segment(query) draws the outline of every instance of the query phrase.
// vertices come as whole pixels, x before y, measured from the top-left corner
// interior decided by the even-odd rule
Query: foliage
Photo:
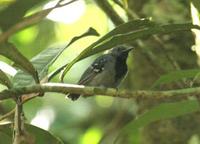
[[[138,143],[140,136],[139,130],[152,122],[164,119],[168,119],[195,112],[199,110],[198,100],[191,96],[194,100],[185,100],[178,103],[175,99],[165,103],[158,102],[153,108],[148,107],[146,112],[139,114],[133,120],[132,115],[137,113],[132,111],[137,109],[128,107],[136,104],[132,101],[127,102],[120,99],[116,100],[111,99],[102,104],[108,106],[112,109],[105,109],[105,107],[98,106],[98,101],[94,99],[87,99],[87,102],[81,100],[75,103],[70,102],[66,102],[56,96],[44,93],[50,97],[44,97],[43,99],[35,98],[39,95],[43,95],[43,93],[32,93],[31,97],[28,95],[20,95],[13,93],[16,88],[19,91],[25,91],[28,86],[40,85],[54,81],[59,82],[59,80],[56,76],[60,73],[60,81],[63,82],[69,79],[73,82],[73,74],[68,76],[73,69],[75,64],[86,68],[87,63],[80,63],[91,58],[90,56],[95,56],[120,44],[139,45],[144,44],[140,41],[154,38],[162,44],[162,40],[154,36],[156,35],[169,37],[177,34],[177,32],[189,31],[192,29],[200,30],[200,26],[197,24],[177,22],[168,22],[162,23],[150,19],[150,18],[130,20],[113,28],[108,32],[104,32],[102,37],[90,40],[91,36],[98,36],[102,34],[101,30],[87,25],[87,31],[80,25],[81,32],[74,34],[67,38],[69,42],[64,41],[64,46],[57,44],[53,46],[46,45],[39,53],[29,60],[26,54],[28,47],[31,47],[30,53],[36,50],[41,42],[45,45],[48,39],[53,39],[52,43],[59,41],[56,37],[49,38],[47,33],[42,32],[44,28],[47,31],[56,31],[56,23],[44,18],[52,11],[77,2],[75,0],[65,3],[61,0],[54,6],[45,10],[41,10],[42,6],[50,1],[44,0],[37,1],[31,0],[23,0],[19,1],[15,0],[5,5],[0,6],[0,26],[1,30],[0,37],[0,55],[3,56],[0,60],[9,64],[14,63],[11,67],[17,70],[17,73],[13,78],[0,69],[0,82],[2,85],[2,93],[4,92],[11,95],[13,101],[2,101],[2,109],[1,113],[7,113],[10,107],[16,106],[15,116],[10,118],[13,123],[14,127],[9,124],[2,124],[0,127],[0,135],[1,139],[5,138],[4,143],[12,143],[12,133],[14,138],[13,143],[16,144],[24,142],[35,143],[39,144],[46,143],[84,143],[88,134],[83,134],[86,130],[97,134],[94,142],[98,141],[111,143],[111,141],[118,143],[123,143],[127,141],[130,143]],[[172,91],[177,88],[172,84],[190,80],[193,85],[198,80],[199,70],[195,67],[187,70],[176,69],[168,73],[163,74],[153,83],[151,83],[151,87],[142,89],[153,89],[159,91],[159,86],[165,84],[171,84],[170,88]],[[53,108],[54,112],[46,111],[49,115],[51,127],[50,131],[46,131],[32,125],[34,113],[44,110],[47,106],[49,111]],[[136,17],[133,10],[128,8],[129,3],[126,1],[121,2],[113,0],[112,2],[106,2],[106,8],[117,12],[122,10],[125,16],[118,15],[124,20],[128,18],[130,19]],[[36,41],[32,41],[22,49],[23,44],[18,42],[18,34],[24,30],[28,30],[33,25],[37,27],[38,32]],[[141,49],[142,54],[146,55],[155,60],[155,56],[149,50]],[[103,132],[105,124],[112,116],[114,118],[107,130]],[[199,8],[199,2],[194,0],[192,2],[198,12]],[[122,113],[117,112],[122,110],[117,106],[123,103],[126,105]],[[24,123],[23,114],[24,109],[25,116],[31,124]],[[166,54],[169,61],[171,60],[173,64],[177,62]],[[77,48],[78,46],[84,47],[74,50],[70,50],[71,47]],[[96,4],[88,1],[87,6],[95,5]],[[88,43],[82,46],[82,42],[88,39]],[[94,131],[90,131],[90,127],[97,127]],[[44,26],[41,24],[50,25],[50,29]],[[100,18],[98,26],[102,27]],[[153,2],[148,3],[149,9]],[[22,132],[31,133],[31,136]],[[109,8],[109,3],[114,4]],[[71,24],[76,28],[77,24]],[[151,97],[153,102],[156,98]],[[181,87],[184,93],[185,88]],[[61,27],[64,25],[57,23]],[[46,37],[41,37],[42,33]],[[113,136],[109,131],[113,131]],[[133,84],[132,80],[129,85]],[[61,60],[62,64],[58,64]],[[78,74],[78,70],[74,70]],[[121,119],[125,115],[124,120]],[[198,33],[195,33],[197,38]],[[40,38],[44,41],[39,41]],[[112,106],[109,105],[110,101]],[[140,110],[140,104],[138,106]],[[6,116],[2,114],[2,117]]]

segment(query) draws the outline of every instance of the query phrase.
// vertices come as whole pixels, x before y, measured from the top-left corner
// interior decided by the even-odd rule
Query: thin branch
[[[139,17],[137,14],[132,12],[132,10],[125,6],[124,6],[122,2],[117,0],[113,0],[113,2],[117,4],[117,5],[123,9],[124,9],[124,10],[127,14],[128,16],[134,19],[138,19]]]
[[[15,108],[13,109],[0,117],[0,121],[1,121],[9,117],[15,113]]]
[[[3,90],[0,94],[0,100],[8,99],[11,98],[18,97],[25,94],[40,93],[51,92],[64,93],[62,94],[72,93],[77,94],[88,95],[84,97],[87,97],[97,95],[101,95],[114,97],[125,98],[130,98],[134,99],[138,101],[145,99],[153,99],[157,100],[162,99],[172,98],[176,97],[181,96],[182,100],[190,96],[199,96],[200,94],[200,87],[174,90],[164,91],[157,91],[139,90],[133,91],[123,90],[119,90],[111,88],[93,87],[86,86],[80,85],[67,84],[57,83],[47,83],[45,84],[40,84],[42,85],[36,84],[36,85],[19,88],[15,88],[7,90]]]
[[[53,9],[65,6],[70,4],[78,0],[72,0],[68,2],[63,4],[59,4],[63,1],[58,2],[55,6],[44,10],[42,10],[30,16],[26,17],[21,21],[10,28],[5,32],[0,35],[0,43],[4,42],[5,41],[13,34],[20,30],[35,24],[39,22],[47,16]]]
[[[24,130],[24,121],[23,110],[23,106],[21,101],[21,97],[20,96],[16,102],[16,107],[15,111],[14,124],[13,139],[14,137],[13,142],[13,144],[21,144],[23,142]]]
[[[102,8],[104,12],[105,12],[115,25],[118,25],[124,23],[124,21],[117,13],[112,7],[108,1],[109,0],[95,0],[96,2],[99,6],[100,7]]]

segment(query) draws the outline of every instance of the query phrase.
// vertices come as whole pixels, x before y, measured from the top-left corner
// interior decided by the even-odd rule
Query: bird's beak
[[[125,48],[124,52],[129,52],[135,47],[130,47],[126,49]]]

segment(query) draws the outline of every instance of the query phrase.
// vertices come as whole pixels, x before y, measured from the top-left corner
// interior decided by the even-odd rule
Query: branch
[[[14,119],[14,126],[13,139],[14,137],[13,142],[13,144],[20,144],[25,142],[23,142],[24,140],[24,121],[23,110],[23,106],[21,102],[21,98],[20,96],[16,102],[15,116]]]
[[[15,113],[15,108],[13,109],[0,117],[0,121],[1,121],[11,116]]]
[[[72,0],[68,2],[63,4],[59,4],[61,3],[59,2],[53,7],[43,10],[40,11],[30,16],[24,18],[23,20],[11,27],[5,32],[0,35],[0,43],[4,42],[5,41],[13,34],[20,30],[35,24],[39,22],[43,19],[54,9],[68,5],[78,0]]]
[[[112,7],[108,1],[106,0],[95,0],[96,2],[108,16],[111,20],[116,26],[120,24],[124,23],[124,21],[117,13]]]
[[[40,93],[50,92],[54,92],[66,94],[68,93],[81,94],[85,96],[86,97],[97,95],[101,95],[114,97],[125,98],[131,98],[136,100],[139,101],[146,99],[151,99],[155,100],[171,98],[181,96],[181,99],[184,99],[190,96],[199,96],[200,94],[200,87],[175,90],[163,91],[155,91],[141,90],[133,91],[123,90],[119,90],[111,88],[94,87],[90,87],[81,85],[66,84],[58,83],[47,83],[45,84],[40,84],[42,85],[36,84],[36,85],[18,88],[14,88],[0,92],[0,100],[1,100],[18,97],[25,94]]]

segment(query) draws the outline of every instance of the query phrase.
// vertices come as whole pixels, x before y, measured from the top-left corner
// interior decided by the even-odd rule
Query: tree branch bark
[[[157,100],[171,98],[177,98],[180,96],[181,100],[187,98],[191,96],[199,96],[200,94],[200,87],[174,90],[164,91],[157,91],[139,90],[133,91],[123,90],[119,90],[111,88],[93,87],[86,86],[80,85],[67,84],[57,83],[47,83],[45,84],[38,84],[31,86],[10,89],[8,90],[4,90],[0,92],[0,100],[19,97],[19,96],[27,94],[39,93],[54,92],[66,94],[71,93],[85,95],[85,97],[87,97],[95,95],[101,95],[114,97],[125,98],[131,98],[136,100],[139,101],[146,99],[153,99]]]
[[[113,10],[112,6],[110,4],[107,0],[95,0],[99,7],[101,7],[101,8],[108,16],[111,20],[116,26],[120,24],[124,23],[124,20],[119,16],[115,10]]]
[[[13,144],[21,144],[23,142],[24,138],[24,123],[23,110],[23,106],[21,97],[20,96],[16,102],[15,116],[14,121],[14,131],[13,135],[14,141],[13,139]]]

